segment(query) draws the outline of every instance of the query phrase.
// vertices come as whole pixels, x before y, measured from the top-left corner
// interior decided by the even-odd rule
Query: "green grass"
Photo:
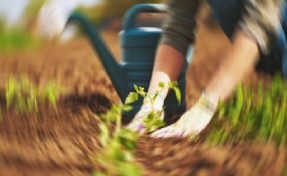
[[[274,79],[271,85],[268,89],[264,90],[261,83],[256,90],[252,90],[252,86],[245,90],[241,84],[236,91],[236,95],[228,102],[220,105],[217,113],[211,123],[211,130],[206,140],[212,144],[223,144],[229,142],[236,143],[242,140],[254,140],[268,142],[274,142],[280,146],[286,145],[287,141],[287,136],[286,132],[287,128],[287,83],[277,76]]]

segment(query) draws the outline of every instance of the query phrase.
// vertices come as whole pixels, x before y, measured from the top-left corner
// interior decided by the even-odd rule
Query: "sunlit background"
[[[7,1],[1,0],[0,7],[0,52],[12,52],[16,50],[22,50],[31,49],[41,45],[41,42],[36,34],[37,28],[37,16],[39,11],[45,0],[13,0]],[[140,0],[136,1],[132,0],[120,0],[116,1],[112,0],[70,0],[69,3],[75,4],[76,8],[73,10],[83,12],[96,24],[100,27],[106,28],[114,22],[114,27],[118,28],[120,24],[115,22],[120,20],[128,8],[137,3],[163,2],[159,0]],[[62,36],[62,41],[67,39],[74,35],[75,28],[67,28],[64,32]]]

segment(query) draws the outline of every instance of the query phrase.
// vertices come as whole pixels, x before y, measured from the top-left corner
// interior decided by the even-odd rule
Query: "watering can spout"
[[[125,70],[121,68],[119,64],[115,61],[115,59],[104,42],[100,35],[98,31],[90,21],[89,19],[82,14],[77,12],[75,12],[69,16],[69,22],[78,22],[84,29],[87,33],[94,49],[97,53],[112,82],[115,87],[116,90],[122,101],[125,98],[126,94],[126,90],[124,89],[123,88],[122,84],[127,81],[125,80],[125,76],[122,75],[125,74]]]

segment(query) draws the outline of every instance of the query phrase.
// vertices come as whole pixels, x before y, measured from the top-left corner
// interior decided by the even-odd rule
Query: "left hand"
[[[200,132],[204,130],[207,125],[208,125],[216,110],[216,105],[214,105],[207,100],[203,95],[194,106],[182,115],[182,117],[175,123],[167,127],[161,129],[151,134],[152,137],[160,138],[177,137],[193,137],[197,136]]]

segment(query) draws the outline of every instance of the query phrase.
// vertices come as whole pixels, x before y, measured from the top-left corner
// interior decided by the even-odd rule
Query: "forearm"
[[[168,0],[168,16],[163,22],[162,28],[163,30],[161,38],[159,42],[160,44],[157,51],[153,73],[148,93],[155,93],[158,89],[158,82],[163,82],[166,84],[171,81],[175,81],[178,77],[181,72],[182,68],[185,63],[185,56],[189,46],[194,40],[194,30],[196,26],[195,17],[199,8],[201,1],[199,0]],[[165,90],[161,92],[161,97],[165,98],[169,89],[165,89]]]
[[[176,81],[179,76],[185,63],[185,56],[177,50],[170,46],[162,44],[163,45],[160,45],[157,51],[154,68],[153,67],[153,72],[149,89],[148,93],[155,93],[158,89],[158,83],[160,82],[164,82],[166,86],[170,81]],[[161,96],[165,97],[169,91],[166,89],[161,92]]]
[[[231,94],[234,89],[247,73],[249,73],[253,68],[257,61],[259,53],[258,47],[256,41],[246,36],[243,32],[240,31],[235,34],[235,37],[231,49],[227,52],[223,61],[218,71],[214,76],[209,83],[206,88],[206,97],[211,101],[216,104],[217,104],[219,100],[224,100]]]

